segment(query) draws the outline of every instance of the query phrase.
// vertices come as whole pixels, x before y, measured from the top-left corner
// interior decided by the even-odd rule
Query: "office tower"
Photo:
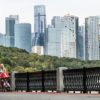
[[[18,19],[19,21],[18,16],[19,15],[11,15],[8,17],[6,17],[6,23],[5,21],[6,28],[6,32],[5,39],[6,37],[7,41],[5,41],[6,46],[9,47],[14,47],[14,26],[17,22],[18,24]]]
[[[85,60],[85,26],[79,26],[79,29],[77,37],[77,42],[78,40],[77,45],[77,49],[78,53],[77,51],[78,57],[78,59]]]
[[[45,53],[48,55],[56,56],[60,57],[64,57],[75,58],[77,57],[77,44],[76,46],[77,41],[76,40],[77,36],[76,36],[78,32],[78,18],[74,16],[68,15],[63,17],[55,16],[52,20],[52,25],[48,27],[48,29],[46,35],[46,48]]]
[[[5,26],[6,24],[6,35],[9,36],[14,36],[14,26],[17,22],[18,24],[19,17],[18,19],[18,15],[11,15],[8,17],[6,17],[6,21]]]
[[[85,35],[86,33],[85,38],[86,38],[85,42],[86,56],[86,60],[100,60],[100,16],[91,16],[85,19]]]
[[[19,23],[19,16],[17,15],[9,15],[10,18],[15,19],[15,23]]]
[[[54,17],[53,17],[52,21],[52,25],[49,25],[47,29],[46,36],[46,40],[45,53],[47,55],[56,56],[61,57],[61,26],[62,28],[61,23],[61,17],[57,16],[56,16]]]
[[[15,24],[15,47],[22,48],[20,49],[25,49],[26,51],[31,52],[31,24],[25,23],[18,23],[20,24]]]
[[[40,52],[44,53],[42,52],[44,51],[40,51],[44,48],[45,39],[46,25],[46,15],[45,6],[43,5],[36,5],[34,8],[34,30],[35,36],[34,40],[33,49],[34,53],[38,53],[39,54]]]
[[[15,43],[14,36],[9,36],[5,35],[4,38],[4,46],[9,47],[14,47],[15,45]]]
[[[5,38],[4,34],[0,33],[0,45],[4,46],[4,41],[5,43],[4,39],[5,41],[4,36]]]

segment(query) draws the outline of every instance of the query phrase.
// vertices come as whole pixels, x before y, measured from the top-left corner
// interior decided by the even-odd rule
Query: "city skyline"
[[[50,24],[51,20],[53,16],[63,16],[67,14],[69,14],[74,15],[79,17],[80,19],[81,24],[84,23],[84,18],[89,16],[93,16],[100,15],[100,8],[99,4],[100,2],[99,0],[95,0],[89,1],[91,0],[86,1],[88,0],[81,1],[83,0],[72,1],[74,0],[62,0],[58,2],[58,0],[0,0],[0,9],[1,7],[0,12],[0,32],[5,33],[5,17],[8,17],[10,15],[19,15],[20,22],[22,23],[27,22],[32,24],[32,32],[34,29],[34,5],[38,5],[42,4],[46,6],[47,23],[48,24]]]

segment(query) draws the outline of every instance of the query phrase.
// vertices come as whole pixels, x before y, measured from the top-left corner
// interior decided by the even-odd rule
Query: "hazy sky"
[[[47,22],[48,23],[50,23],[50,19],[51,20],[53,16],[64,16],[64,15],[69,13],[69,14],[77,16],[80,18],[80,22],[81,24],[84,23],[84,18],[90,16],[100,15],[100,0],[0,0],[0,32],[5,32],[5,17],[9,16],[11,13],[11,15],[18,14],[20,19],[20,22],[28,22],[32,24],[32,31],[34,27],[33,24],[34,26],[34,11],[33,9],[34,5],[41,4],[47,5],[46,6]]]

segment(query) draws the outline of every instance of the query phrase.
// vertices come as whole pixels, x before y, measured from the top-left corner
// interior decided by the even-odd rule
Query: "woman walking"
[[[9,77],[10,77],[9,74],[4,66],[4,64],[0,64],[0,86],[2,90],[3,91],[7,91],[8,87],[10,90],[10,85],[8,81]]]

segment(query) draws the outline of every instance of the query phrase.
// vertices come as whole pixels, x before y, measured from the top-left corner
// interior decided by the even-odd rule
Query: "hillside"
[[[9,47],[11,48],[0,46],[0,63],[4,63],[5,67],[11,72],[14,71],[25,72],[29,71],[28,72],[34,71],[45,70],[52,70],[62,66],[65,67],[71,68],[92,67],[100,67],[100,61],[80,61],[82,60],[71,58],[73,59],[67,58],[61,58],[49,56],[43,55],[42,56],[35,54],[30,53],[32,54],[30,54],[24,50],[23,49],[13,48]]]

